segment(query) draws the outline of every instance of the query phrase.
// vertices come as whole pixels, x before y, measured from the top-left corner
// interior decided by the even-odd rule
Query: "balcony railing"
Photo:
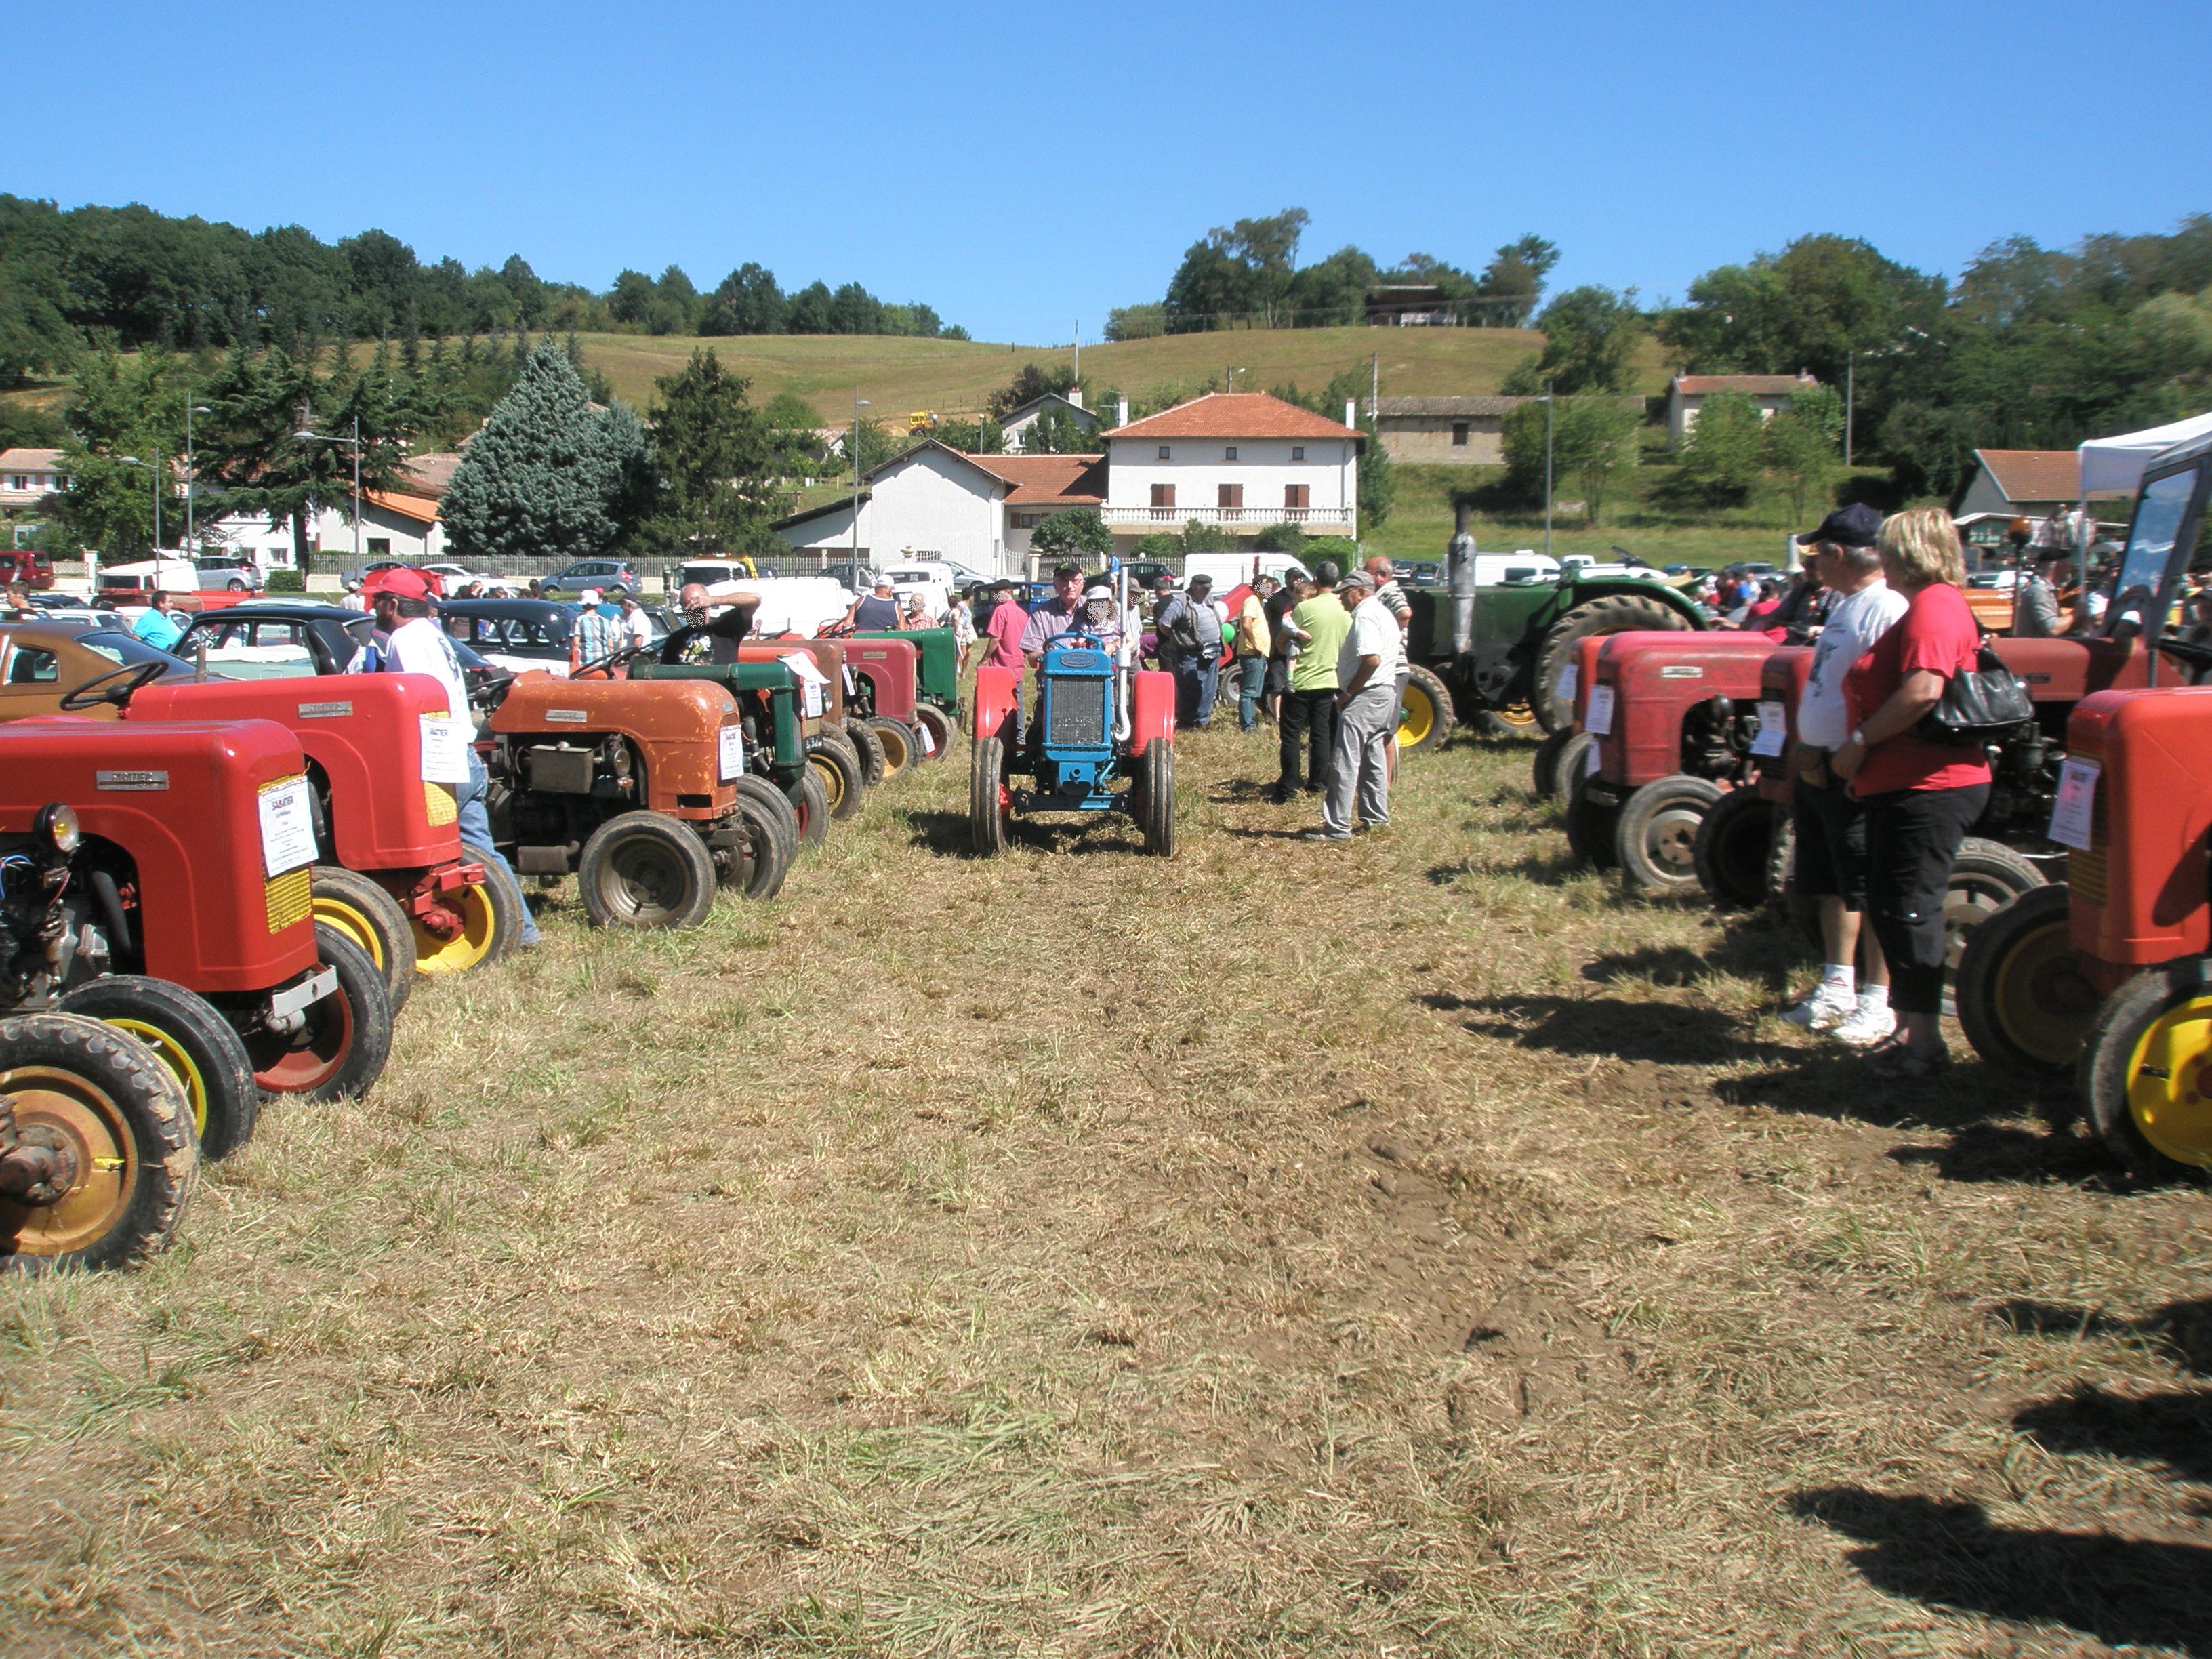
[[[1190,506],[1103,507],[1101,513],[1108,526],[1178,528],[1190,521],[1213,527],[1255,529],[1276,524],[1347,526],[1352,521],[1352,513],[1340,507],[1315,507],[1251,506],[1248,507]]]

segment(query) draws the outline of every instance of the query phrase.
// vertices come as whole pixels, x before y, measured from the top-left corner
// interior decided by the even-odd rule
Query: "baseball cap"
[[[388,592],[397,599],[425,601],[435,599],[441,591],[436,577],[432,574],[402,566],[374,573],[363,583],[362,591],[371,596]]]
[[[1085,574],[1081,564],[1073,562],[1063,562],[1055,567],[1053,574],[1055,580],[1072,576],[1080,576]]]
[[[580,592],[580,602],[586,605],[597,605],[601,599],[600,590],[594,588],[584,588]]]
[[[1854,503],[1832,511],[1815,529],[1798,534],[1793,538],[1800,545],[1822,544],[1852,547],[1874,547],[1882,520],[1875,508],[1863,503]]]
[[[1097,583],[1086,587],[1082,596],[1086,601],[1103,599],[1111,600],[1114,596],[1113,590],[1103,583]]]

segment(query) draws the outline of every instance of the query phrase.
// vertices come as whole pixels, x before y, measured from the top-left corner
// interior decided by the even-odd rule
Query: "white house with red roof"
[[[51,448],[10,447],[0,452],[0,508],[14,509],[34,507],[46,495],[68,489],[70,482],[61,450]]]
[[[1103,458],[1100,455],[969,455],[932,439],[866,474],[859,500],[856,534],[854,501],[847,497],[780,520],[773,527],[800,552],[837,561],[852,558],[879,567],[902,560],[951,560],[990,574],[1010,570],[1027,560],[1030,532],[1046,516],[1073,507],[1100,507],[1103,498]]]
[[[1273,524],[1292,523],[1316,535],[1352,535],[1356,526],[1358,460],[1363,441],[1349,403],[1342,423],[1264,393],[1214,393],[1133,422],[1123,418],[1104,435],[1108,486],[1103,516],[1117,537],[1179,531],[1192,521],[1233,534],[1253,534]]]
[[[1670,448],[1680,450],[1692,432],[1705,400],[1717,392],[1735,392],[1748,396],[1763,422],[1787,406],[1790,397],[1799,392],[1816,389],[1820,383],[1811,374],[1802,371],[1796,374],[1676,374],[1670,384],[1668,416]]]

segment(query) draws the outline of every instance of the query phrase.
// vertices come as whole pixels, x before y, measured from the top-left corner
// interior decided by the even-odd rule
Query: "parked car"
[[[374,633],[374,618],[367,613],[313,601],[250,600],[237,605],[191,617],[173,651],[179,657],[195,660],[204,647],[210,670],[232,678],[285,678],[347,672]]]
[[[0,623],[0,722],[59,712],[61,698],[71,690],[117,669],[143,664],[161,664],[161,678],[191,678],[192,665],[113,625],[83,629],[43,619],[33,623]]]
[[[642,591],[642,568],[629,560],[592,559],[575,562],[552,577],[540,581],[540,594],[547,599],[575,598],[586,589],[597,589],[605,596],[618,591],[636,593]]]
[[[470,647],[496,668],[556,668],[564,674],[569,658],[570,641],[580,607],[543,599],[445,599],[439,605],[439,618],[449,637]]]
[[[813,574],[833,580],[854,593],[864,593],[872,591],[877,574],[876,569],[868,564],[846,562],[827,564]]]
[[[709,586],[720,583],[754,580],[760,574],[757,567],[752,558],[740,557],[688,561],[680,567],[677,579],[679,586],[696,583]]]
[[[98,576],[98,588],[102,594],[149,593],[157,590],[175,592],[197,592],[199,586],[198,569],[192,561],[173,554],[145,560],[101,566]]]
[[[16,586],[32,590],[44,590],[52,588],[54,579],[51,556],[46,552],[32,549],[0,550],[0,586]]]
[[[203,591],[258,592],[265,587],[265,577],[258,563],[249,556],[221,555],[201,556],[194,561],[199,586]]]

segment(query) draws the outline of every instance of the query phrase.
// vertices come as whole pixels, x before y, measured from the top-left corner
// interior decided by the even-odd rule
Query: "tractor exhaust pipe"
[[[1117,617],[1121,625],[1115,656],[1115,713],[1112,737],[1117,747],[1125,745],[1132,732],[1132,672],[1135,650],[1135,630],[1128,604],[1128,579],[1127,568],[1116,556],[1113,561]]]

